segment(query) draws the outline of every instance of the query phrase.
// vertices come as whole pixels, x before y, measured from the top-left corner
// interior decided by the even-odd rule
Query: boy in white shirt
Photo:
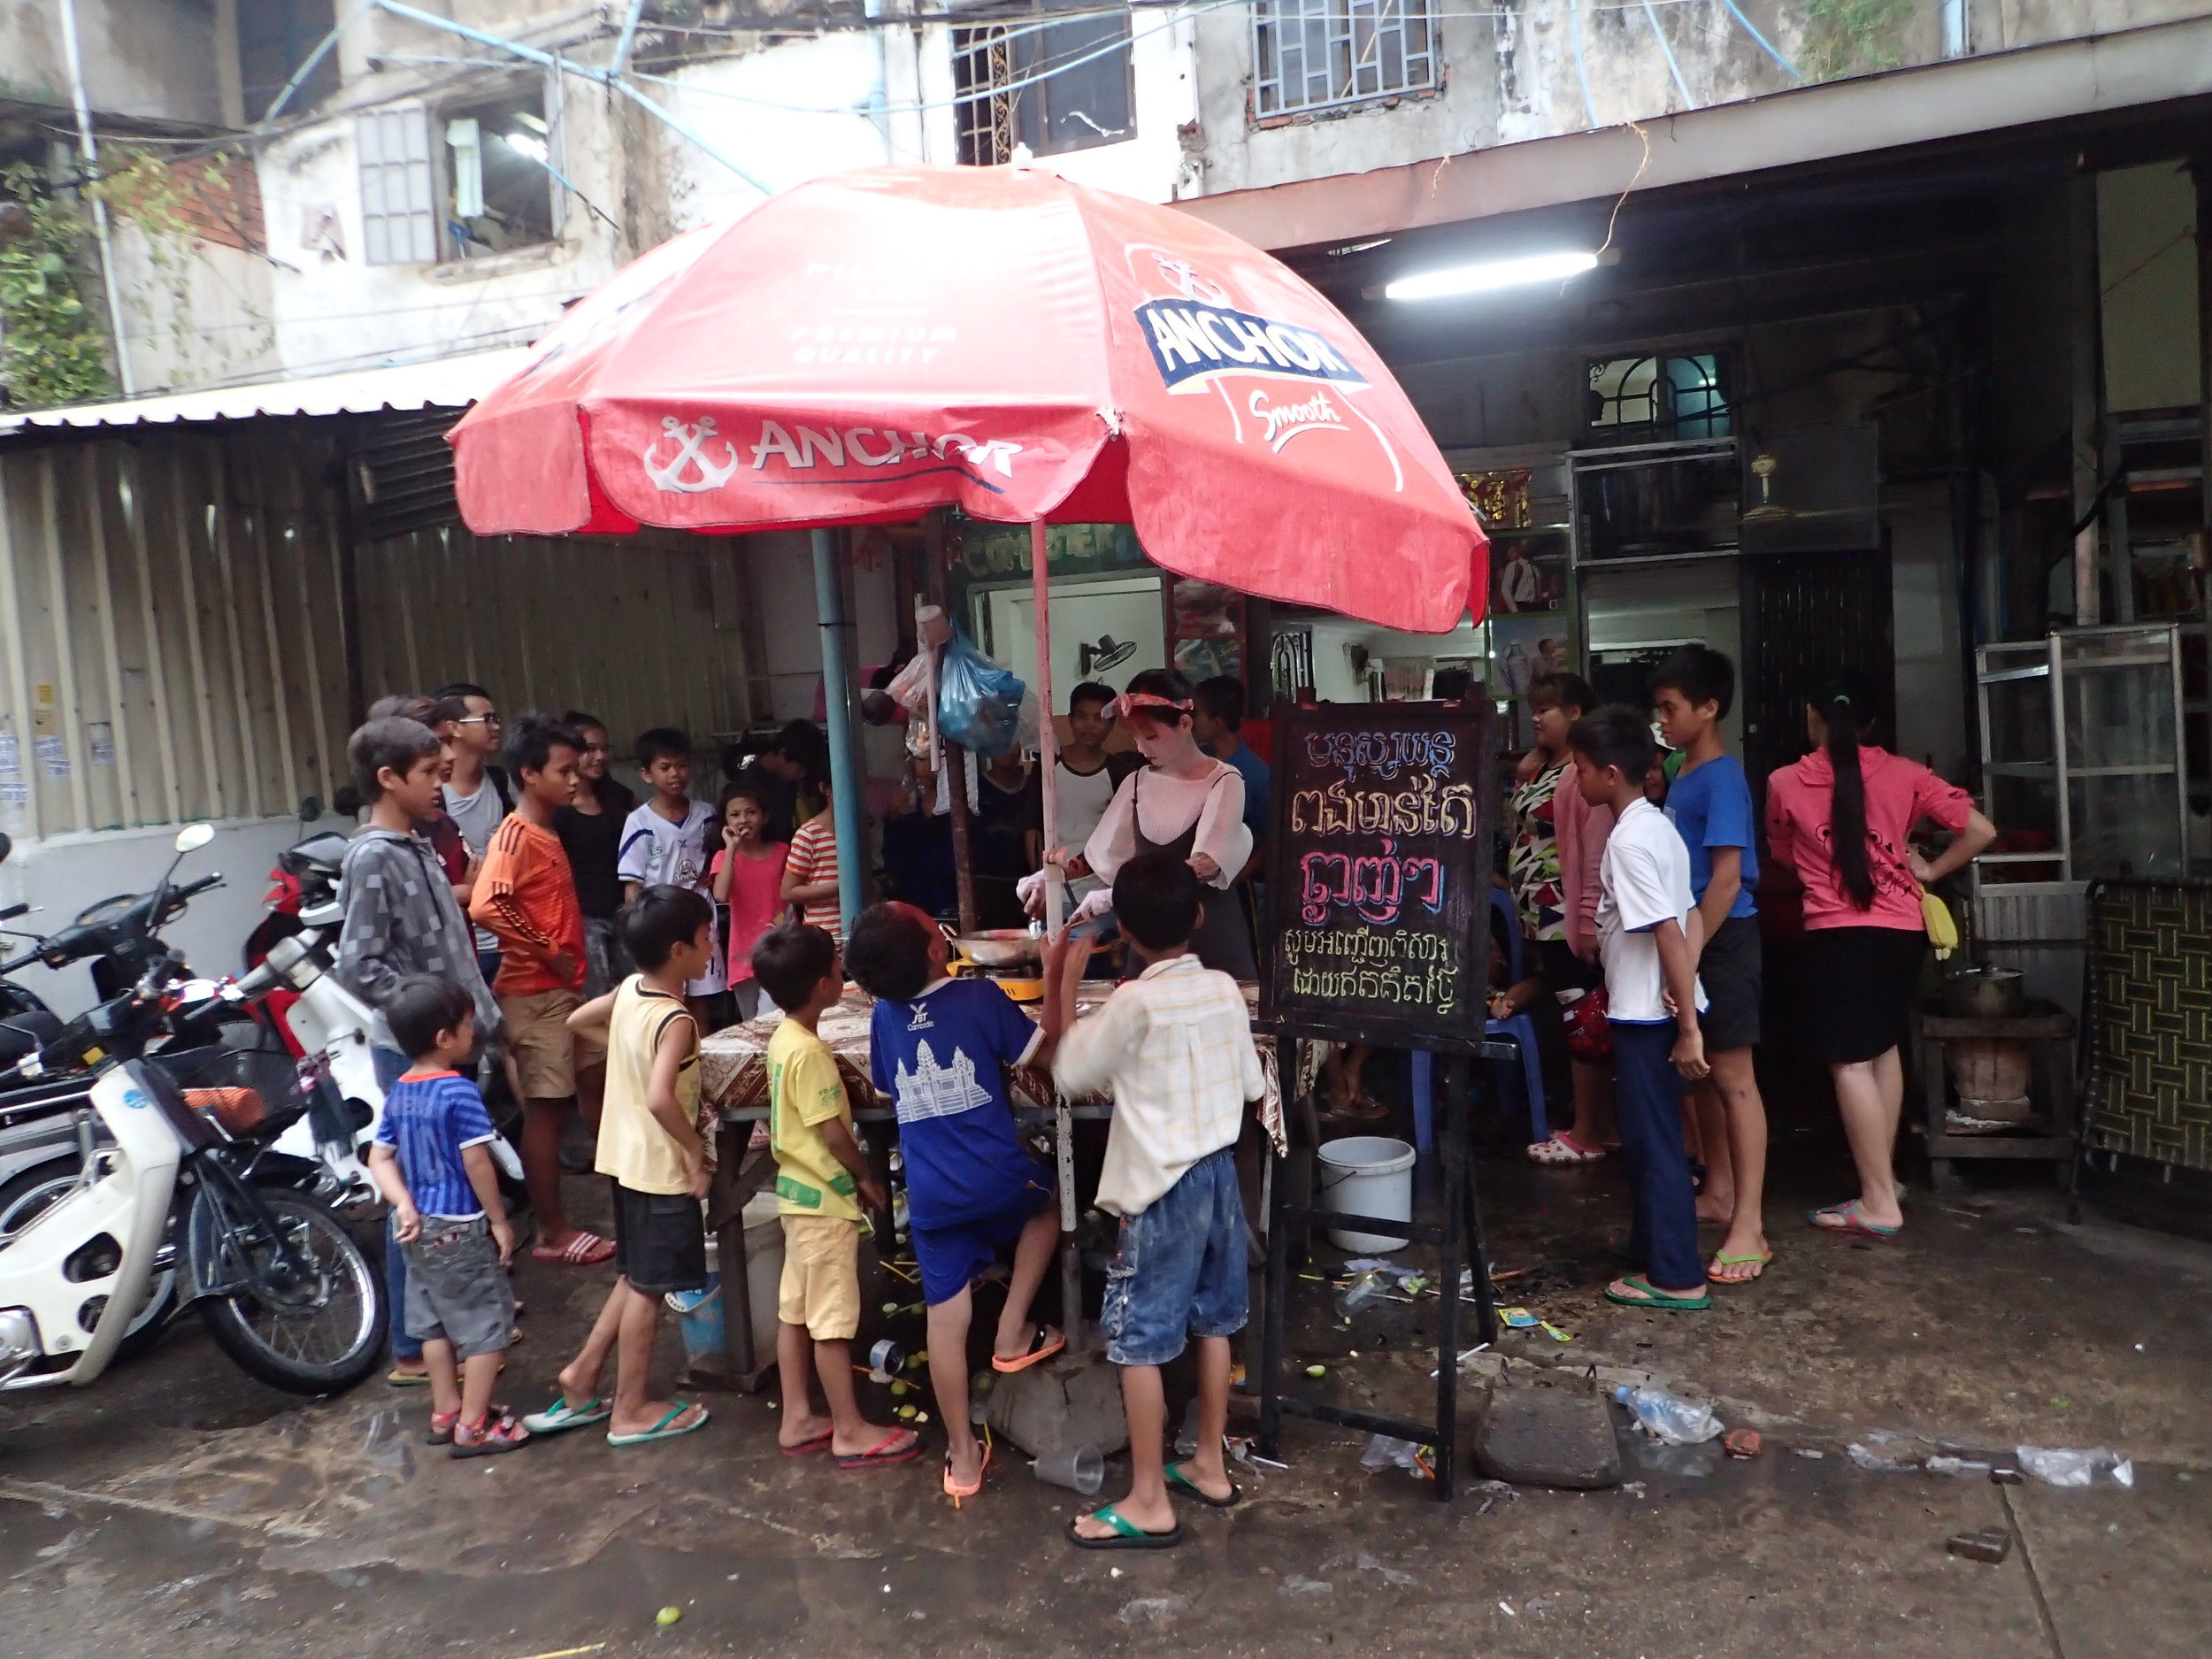
[[[709,879],[710,840],[718,836],[716,810],[706,803],[689,799],[690,746],[688,736],[672,728],[653,728],[641,734],[637,744],[637,767],[650,793],[626,820],[618,855],[618,877],[623,881],[625,901],[634,900],[648,886],[666,885],[695,890],[712,897]],[[704,1015],[703,1035],[729,1022],[729,1014],[716,1005],[699,1006],[703,999],[723,997],[728,987],[726,972],[718,951],[684,990],[695,1015]]]
[[[1248,1310],[1244,1217],[1233,1156],[1248,1102],[1262,1097],[1265,1085],[1241,988],[1226,974],[1202,966],[1190,946],[1202,921],[1202,881],[1184,856],[1156,849],[1133,856],[1117,872],[1111,894],[1122,932],[1147,965],[1089,1019],[1075,1019],[1075,996],[1089,952],[1064,932],[1048,944],[1046,1040],[1061,1037],[1053,1072],[1070,1096],[1110,1087],[1115,1107],[1097,1197],[1098,1208],[1122,1218],[1101,1317],[1109,1359],[1120,1369],[1133,1475],[1128,1497],[1068,1524],[1067,1535],[1079,1548],[1164,1549],[1182,1541],[1170,1493],[1222,1509],[1240,1498],[1222,1462],[1232,1357],[1229,1338],[1246,1325]],[[1164,1467],[1165,1407],[1159,1367],[1178,1356],[1191,1336],[1198,1339],[1197,1453],[1185,1462]]]
[[[1583,716],[1568,733],[1579,789],[1586,803],[1611,807],[1617,818],[1602,855],[1597,919],[1615,1059],[1615,1106],[1634,1201],[1630,1249],[1644,1270],[1614,1281],[1604,1294],[1615,1303],[1669,1310],[1696,1310],[1710,1306],[1696,1233],[1695,1199],[1681,1126],[1681,1080],[1708,1075],[1698,1017],[1703,1000],[1694,970],[1698,949],[1686,846],[1665,815],[1645,797],[1642,783],[1656,761],[1655,744],[1641,714],[1615,704]]]

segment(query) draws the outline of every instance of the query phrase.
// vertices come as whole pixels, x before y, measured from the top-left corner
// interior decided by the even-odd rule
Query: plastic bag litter
[[[1648,1436],[1670,1444],[1696,1444],[1712,1440],[1724,1429],[1708,1403],[1683,1399],[1659,1387],[1617,1386],[1613,1398],[1626,1408]]]
[[[1425,1448],[1416,1443],[1379,1433],[1373,1434],[1360,1460],[1362,1468],[1379,1470],[1394,1466],[1426,1479],[1430,1471],[1422,1462],[1421,1454]]]
[[[1847,1445],[1847,1455],[1855,1466],[1872,1472],[1891,1473],[1915,1471],[1923,1466],[1924,1455],[1915,1437],[1886,1431],[1873,1431]]]
[[[926,652],[918,651],[894,676],[886,689],[892,699],[912,715],[926,716],[928,710],[930,659]]]
[[[957,634],[943,651],[939,677],[939,723],[944,736],[987,759],[1006,752],[1017,744],[1025,686],[1017,677],[983,655]]]
[[[2121,1487],[2131,1488],[2135,1485],[2131,1461],[2103,1448],[2089,1449],[2047,1448],[2024,1445],[2015,1448],[2020,1467],[2039,1481],[2059,1487],[2085,1488],[2093,1486],[2101,1472]]]

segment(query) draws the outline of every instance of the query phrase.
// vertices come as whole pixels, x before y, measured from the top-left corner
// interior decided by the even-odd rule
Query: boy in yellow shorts
[[[778,1440],[787,1456],[828,1448],[842,1470],[908,1462],[921,1451],[916,1432],[869,1423],[858,1411],[849,1348],[859,1322],[858,1248],[864,1202],[879,1210],[888,1206],[887,1194],[871,1175],[853,1134],[850,1107],[833,1056],[818,1033],[819,1019],[842,995],[842,972],[835,943],[820,927],[790,923],[767,932],[755,947],[751,963],[759,986],[786,1014],[767,1048],[771,1146],[778,1165],[776,1189],[785,1236],[785,1260],[780,1288],[778,1360],[784,1406]],[[818,1372],[828,1414],[814,1409],[810,1372]]]

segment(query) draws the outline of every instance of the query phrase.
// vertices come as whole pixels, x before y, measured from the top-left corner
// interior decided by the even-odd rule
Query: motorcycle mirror
[[[176,852],[180,855],[204,848],[214,839],[215,832],[211,824],[202,822],[187,826],[180,831],[173,843]]]
[[[303,825],[311,825],[317,822],[323,814],[323,809],[317,795],[310,795],[302,798],[297,813],[298,820]]]

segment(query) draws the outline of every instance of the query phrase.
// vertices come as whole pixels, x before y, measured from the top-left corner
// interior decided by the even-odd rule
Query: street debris
[[[1285,1577],[1279,1586],[1279,1593],[1297,1595],[1333,1593],[1333,1584],[1325,1580],[1317,1580],[1298,1573],[1291,1573]]]
[[[1119,1610],[1118,1618],[1125,1625],[1133,1625],[1141,1619],[1156,1625],[1164,1624],[1177,1612],[1188,1604],[1190,1598],[1186,1594],[1172,1594],[1137,1599],[1125,1603]]]
[[[1855,1466],[1871,1472],[1885,1473],[1915,1472],[1922,1466],[1923,1457],[1916,1437],[1887,1431],[1871,1431],[1848,1445],[1846,1454]]]
[[[2010,1532],[2007,1529],[1993,1527],[1954,1534],[1947,1539],[1946,1548],[1950,1554],[1962,1558],[1992,1564],[2002,1563],[2008,1554],[2012,1540]]]
[[[2080,1488],[2093,1486],[2101,1473],[2122,1487],[2133,1488],[2134,1476],[2131,1461],[2103,1448],[2085,1450],[2036,1448],[2024,1445],[2015,1448],[2020,1467],[2040,1481],[2057,1487]]]
[[[1683,1445],[1707,1442],[1721,1434],[1724,1427],[1707,1403],[1686,1400],[1658,1387],[1632,1387],[1624,1384],[1616,1388],[1613,1398],[1626,1408],[1648,1435],[1667,1444]]]
[[[1758,1431],[1745,1426],[1725,1432],[1722,1441],[1724,1448],[1730,1455],[1742,1459],[1755,1459],[1761,1455],[1763,1449],[1763,1438]]]
[[[1424,1479],[1431,1478],[1431,1471],[1422,1454],[1426,1448],[1412,1441],[1397,1439],[1379,1432],[1373,1434],[1360,1460],[1362,1468],[1378,1470],[1395,1466]]]
[[[1992,1466],[1987,1461],[1942,1454],[1928,1456],[1923,1466],[1931,1474],[1967,1478],[1992,1476],[1993,1472]]]
[[[655,1623],[661,1626],[668,1626],[678,1623],[683,1616],[680,1607],[672,1604],[661,1607],[655,1616]]]

